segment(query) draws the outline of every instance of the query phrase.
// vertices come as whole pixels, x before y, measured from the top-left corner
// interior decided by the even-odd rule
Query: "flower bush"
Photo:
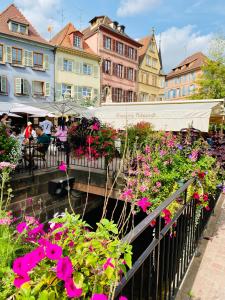
[[[114,142],[117,137],[117,132],[113,128],[101,123],[97,118],[88,119],[86,118],[81,118],[77,125],[71,126],[68,132],[68,138],[72,152],[75,157],[80,157],[84,156],[90,159],[97,159],[100,157],[105,157],[106,160],[109,161],[114,157],[116,151],[115,146],[115,142]]]
[[[212,158],[208,153],[207,143],[200,139],[192,143],[187,139],[183,140],[182,136],[171,133],[158,132],[160,133],[153,133],[147,137],[142,145],[128,160],[128,170],[125,178],[126,186],[121,195],[121,199],[131,202],[133,214],[142,211],[149,214],[161,204],[165,199],[171,195],[186,181],[192,176],[198,177],[197,185],[190,187],[188,191],[189,200],[195,197],[194,193],[198,193],[198,198],[196,202],[200,209],[204,208],[209,210],[208,203],[208,194],[212,194],[215,190],[218,182],[218,171],[219,167],[216,163],[216,159]],[[180,206],[183,198],[179,198],[162,213],[167,224]]]
[[[15,139],[12,137],[10,137],[10,133],[8,128],[6,126],[2,125],[0,125],[0,162],[6,162],[17,163],[20,157],[21,152],[19,142]]]
[[[97,296],[101,295],[107,299],[113,295],[117,283],[126,271],[127,267],[131,267],[131,246],[126,244],[122,244],[118,236],[118,231],[116,226],[113,222],[103,219],[98,223],[96,231],[92,231],[89,225],[77,215],[67,213],[59,215],[51,220],[48,227],[44,229],[44,225],[32,217],[26,217],[24,221],[18,224],[16,228],[17,232],[13,238],[22,241],[24,246],[23,250],[30,250],[14,259],[12,269],[9,273],[4,285],[0,288],[5,297],[9,296],[13,292],[15,299],[66,299],[70,298],[95,299],[104,299]],[[10,220],[7,227],[10,227],[11,222]]]

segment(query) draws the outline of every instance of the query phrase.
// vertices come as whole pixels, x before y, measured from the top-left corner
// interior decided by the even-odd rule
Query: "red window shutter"
[[[128,57],[128,47],[129,46],[125,45],[125,56]]]
[[[137,50],[135,48],[134,52],[135,50],[135,60],[137,60]]]
[[[103,60],[102,63],[102,72],[105,73],[105,60]]]
[[[127,67],[124,66],[124,78],[127,79]]]
[[[115,102],[115,88],[112,88],[112,101]]]
[[[115,63],[113,63],[113,75],[117,76],[117,64]]]
[[[103,36],[103,46],[105,49],[106,40],[106,36],[104,34]]]
[[[137,81],[137,70],[134,70],[134,81]]]
[[[112,39],[112,49],[115,53],[116,49],[116,40]]]

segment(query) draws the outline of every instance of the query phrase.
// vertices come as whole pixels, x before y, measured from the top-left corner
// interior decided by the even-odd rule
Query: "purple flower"
[[[71,261],[69,257],[62,257],[64,258],[60,258],[58,261],[56,269],[57,275],[58,278],[65,281],[72,276],[73,271],[73,267]]]
[[[82,294],[82,289],[76,287],[72,278],[67,278],[65,282],[65,287],[67,292],[67,296],[70,298],[80,298]]]
[[[138,206],[142,208],[143,212],[146,212],[147,208],[151,206],[152,204],[147,197],[144,197],[140,199],[137,203]]]
[[[59,246],[55,244],[49,243],[47,243],[46,248],[46,255],[49,259],[54,260],[59,260],[61,258],[62,254],[62,248]]]

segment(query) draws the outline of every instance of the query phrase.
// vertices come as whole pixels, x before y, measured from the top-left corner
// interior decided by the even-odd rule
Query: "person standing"
[[[4,112],[0,118],[0,121],[1,125],[7,126],[8,114],[5,113]]]
[[[32,124],[33,123],[29,122],[28,121],[27,126],[25,129],[24,134],[25,139],[28,140],[32,137],[32,133],[33,127],[32,129]]]
[[[51,137],[51,131],[53,126],[52,122],[48,119],[48,115],[47,117],[46,115],[45,120],[46,121],[40,122],[40,126],[42,127],[44,133],[50,137]]]

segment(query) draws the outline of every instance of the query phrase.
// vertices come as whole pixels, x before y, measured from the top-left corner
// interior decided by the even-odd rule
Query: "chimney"
[[[119,24],[117,21],[114,21],[113,24],[114,25],[114,29],[118,29],[117,28]]]
[[[123,33],[125,32],[125,26],[124,25],[120,25],[120,32]]]

